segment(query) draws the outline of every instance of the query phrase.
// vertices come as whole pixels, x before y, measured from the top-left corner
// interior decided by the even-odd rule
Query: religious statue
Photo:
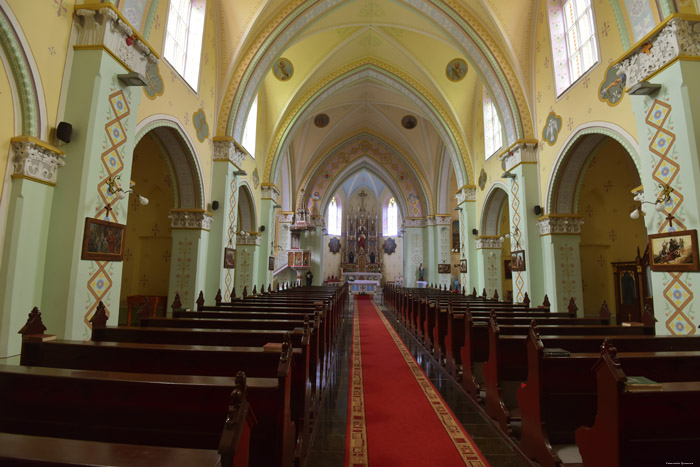
[[[424,277],[425,273],[423,265],[423,263],[420,263],[418,270],[418,281],[424,281],[425,279]]]
[[[351,250],[348,255],[348,262],[350,263],[354,263],[354,258],[355,260],[354,254]]]
[[[313,273],[309,270],[308,270],[305,276],[306,278],[306,285],[311,287],[313,278]]]
[[[376,257],[375,253],[373,252],[371,252],[370,255],[370,263],[375,263]]]
[[[358,240],[358,245],[360,249],[364,249],[365,247],[365,238],[366,238],[364,233],[361,233]]]

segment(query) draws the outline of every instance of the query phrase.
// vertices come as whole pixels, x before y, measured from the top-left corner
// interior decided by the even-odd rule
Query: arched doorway
[[[638,168],[639,162],[633,142],[629,137],[606,128],[587,128],[575,132],[565,146],[553,172],[546,207],[548,214],[539,227],[545,236],[545,262],[550,264],[548,286],[559,309],[564,309],[573,297],[580,315],[598,315],[604,301],[614,316],[619,310],[615,303],[621,303],[622,296],[620,286],[629,292],[629,275],[625,276],[626,284],[616,283],[615,274],[623,264],[634,265],[638,250],[644,254],[647,242],[646,229],[642,220],[632,220],[628,214],[636,207],[631,191],[641,184]],[[639,284],[634,284],[635,294],[625,293],[625,301],[635,300],[638,310],[644,305]],[[632,319],[628,313],[621,320]]]
[[[257,250],[260,243],[260,238],[257,231],[257,226],[255,206],[252,194],[249,186],[244,182],[239,189],[238,200],[236,253],[234,285],[236,296],[241,296],[245,287],[247,287],[248,294],[252,292],[254,278],[256,277],[257,271]]]
[[[158,310],[168,309],[174,297],[174,289],[178,292],[183,302],[193,300],[197,291],[184,279],[196,277],[197,261],[192,260],[198,255],[196,248],[175,248],[175,243],[183,241],[175,237],[171,219],[174,212],[185,213],[200,210],[203,204],[202,187],[200,173],[192,147],[177,124],[169,121],[156,121],[148,123],[143,122],[137,132],[137,143],[134,149],[131,177],[133,184],[133,193],[129,195],[128,204],[125,250],[120,297],[120,323],[127,323],[129,302],[138,303],[146,295],[152,305],[157,300]],[[129,181],[119,180],[122,189],[127,190],[130,185]],[[139,194],[149,200],[145,207],[139,201]],[[178,278],[174,288],[171,282],[173,277]],[[132,311],[131,322],[135,319]]]
[[[480,270],[479,295],[485,290],[489,297],[493,296],[496,291],[499,297],[503,298],[508,290],[512,291],[512,278],[508,278],[504,267],[508,265],[507,261],[511,260],[510,219],[507,190],[503,184],[496,183],[490,189],[483,207],[479,234],[476,238],[477,248],[477,263]]]

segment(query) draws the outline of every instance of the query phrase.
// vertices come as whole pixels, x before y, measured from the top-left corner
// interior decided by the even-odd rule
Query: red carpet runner
[[[370,298],[362,297],[355,300],[354,308],[352,361],[346,441],[346,466],[370,465],[375,466],[484,466],[488,465],[484,458],[435,389],[391,326]]]

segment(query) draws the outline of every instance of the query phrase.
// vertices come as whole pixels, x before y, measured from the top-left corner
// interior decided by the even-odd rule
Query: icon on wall
[[[292,63],[288,59],[284,58],[280,58],[280,59],[276,61],[273,67],[273,73],[275,77],[282,81],[287,81],[293,76],[294,70]]]

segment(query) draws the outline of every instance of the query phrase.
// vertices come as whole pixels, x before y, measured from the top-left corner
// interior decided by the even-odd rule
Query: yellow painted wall
[[[628,214],[637,206],[630,191],[640,184],[639,176],[631,159],[620,145],[614,141],[609,139],[603,143],[584,176],[579,197],[579,213],[584,216],[580,248],[584,302],[584,314],[589,315],[598,315],[603,299],[608,303],[611,313],[615,313],[614,284],[611,262],[634,261],[638,247],[643,255],[647,243],[646,230],[642,219],[632,220]]]
[[[135,191],[149,199],[149,205],[143,206],[139,205],[137,195],[129,195],[124,264],[120,301],[122,307],[126,307],[126,297],[133,295],[146,295],[167,296],[168,292],[172,238],[168,214],[174,207],[173,181],[169,168],[158,147],[151,137],[147,135],[139,142],[134,151],[134,159],[132,171],[132,179],[135,183]],[[126,184],[122,179],[124,189]]]
[[[216,116],[217,66],[216,39],[216,29],[217,25],[214,2],[209,1],[207,6],[198,90],[195,92],[179,75],[162,56],[157,65],[163,81],[164,89],[163,95],[158,96],[154,99],[149,99],[145,92],[138,110],[138,118],[139,122],[151,116],[159,114],[167,114],[175,117],[185,129],[193,145],[201,167],[205,196],[209,202],[211,179],[213,144],[211,139],[214,135]],[[160,1],[149,40],[150,45],[162,55],[168,10],[168,1]],[[193,120],[193,116],[200,108],[204,110],[209,130],[207,138],[199,142]]]
[[[538,8],[535,37],[535,80],[536,138],[541,141],[539,149],[540,191],[542,200],[546,199],[546,194],[552,168],[568,137],[582,125],[595,125],[599,122],[620,126],[635,139],[637,138],[635,118],[632,112],[630,96],[626,95],[613,107],[598,99],[598,90],[605,77],[608,66],[625,52],[616,26],[612,9],[609,1],[600,1],[592,2],[595,16],[595,25],[599,42],[600,57],[598,63],[559,97],[556,96],[547,10],[545,1],[541,0]],[[556,143],[552,146],[542,141],[542,132],[548,115],[552,110],[562,118],[562,128],[558,136]]]

